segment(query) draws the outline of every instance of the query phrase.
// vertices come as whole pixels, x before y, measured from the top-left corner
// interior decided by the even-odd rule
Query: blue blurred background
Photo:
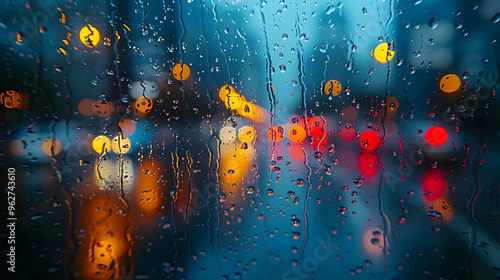
[[[496,0],[468,1],[307,1],[192,0],[182,1],[39,1],[2,1],[0,12],[0,119],[3,180],[9,167],[16,167],[17,273],[2,270],[8,279],[440,279],[498,279],[500,275],[500,220],[498,215],[500,182],[498,178],[500,123],[495,93],[499,83],[500,2]],[[5,237],[1,241],[3,257],[9,252]],[[2,217],[7,217],[6,207],[2,207]]]

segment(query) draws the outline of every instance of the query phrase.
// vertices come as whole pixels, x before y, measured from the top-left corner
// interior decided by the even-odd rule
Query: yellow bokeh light
[[[190,75],[190,70],[188,66],[181,61],[179,64],[174,65],[173,70],[172,68],[172,73],[175,79],[180,81],[182,80],[183,81],[187,79]]]
[[[243,142],[250,142],[254,140],[256,133],[254,128],[249,126],[244,126],[240,128],[238,132],[238,139]]]
[[[393,57],[395,52],[392,50],[393,48],[391,43],[391,48],[388,43],[380,43],[375,49],[373,53],[375,59],[379,62],[384,64],[391,60]]]
[[[60,141],[56,139],[49,138],[48,137],[42,145],[42,149],[44,153],[50,156],[53,156],[59,154],[62,150],[62,145]]]
[[[110,148],[110,141],[108,137],[102,135],[95,137],[92,143],[92,146],[94,150],[95,151],[99,154],[103,153],[103,149],[105,154]]]
[[[124,138],[120,136],[116,136],[113,140],[111,144],[112,148],[113,151],[118,154],[123,154],[128,152],[131,146],[131,142],[128,138]]]
[[[221,159],[219,171],[219,176],[220,182],[222,187],[232,187],[236,186],[241,183],[245,180],[252,163],[254,154],[252,153],[254,152],[253,145],[249,143],[244,143],[239,145],[236,150],[232,156],[227,156]]]
[[[239,115],[240,115],[243,117],[249,118],[252,119],[252,116],[256,114],[257,110],[256,105],[253,104],[249,102],[245,102],[242,106],[236,109]]]
[[[224,85],[224,86],[220,88],[219,93],[219,98],[223,101],[225,102],[227,100],[227,96],[231,93],[235,93],[236,92],[234,88],[232,86],[228,85]]]
[[[248,102],[244,101],[246,102],[242,102],[241,106],[238,108],[236,108],[237,113],[241,116],[252,120],[260,123],[268,121],[267,120],[267,118],[266,111],[262,108],[252,103]]]
[[[235,110],[242,107],[245,103],[246,102],[246,98],[242,95],[238,93],[234,92],[230,92],[226,97],[227,98],[225,101],[226,108],[230,109]]]
[[[461,86],[461,80],[457,75],[453,74],[448,74],[443,77],[440,82],[440,88],[443,92],[450,93],[456,92]]]
[[[325,84],[324,88],[324,92],[328,95],[337,96],[341,93],[342,89],[341,83],[335,80],[330,80]]]
[[[100,35],[98,30],[93,26],[89,24],[88,24],[80,30],[79,37],[82,43],[88,47],[93,48],[97,46],[100,41]]]

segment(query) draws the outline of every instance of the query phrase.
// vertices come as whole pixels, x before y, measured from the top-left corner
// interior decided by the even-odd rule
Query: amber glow
[[[441,225],[445,225],[450,223],[454,218],[454,212],[451,203],[442,197],[439,199],[437,199],[433,201],[427,201],[426,204],[428,211],[435,211],[437,212],[435,216],[432,216],[434,221],[439,224]]]
[[[174,66],[172,70],[173,77],[177,80],[182,81],[187,80],[190,75],[190,68],[185,64],[181,61],[181,62],[175,65]]]
[[[238,185],[244,181],[252,163],[254,150],[253,145],[249,143],[242,143],[236,147],[236,151],[231,155],[229,155],[221,159],[220,167],[219,172],[219,179],[222,187],[234,187]]]
[[[295,126],[291,126],[288,132],[288,138],[292,141],[296,143],[302,143],[305,139],[307,135],[306,136],[306,132],[303,126],[299,125],[293,125]]]
[[[157,161],[147,160],[142,162],[136,176],[137,177],[136,184],[136,198],[138,207],[140,210],[145,212],[158,210],[161,205],[163,201],[161,194],[161,184],[160,180],[162,171],[161,166]]]
[[[21,92],[17,92],[12,90],[7,91],[0,94],[0,103],[4,105],[6,108],[13,109],[24,109],[28,108],[31,104],[31,99],[29,95],[25,93]]]
[[[325,84],[324,88],[324,92],[328,95],[337,96],[341,93],[342,89],[341,83],[335,80],[330,80]]]
[[[273,127],[268,129],[267,138],[268,136],[269,141],[274,142],[278,142],[284,139],[285,131],[283,127],[284,126],[275,126]]]
[[[397,98],[390,96],[392,97],[388,97],[386,103],[386,108],[387,112],[396,112],[398,110],[399,106],[399,102]]]
[[[142,96],[141,97],[137,99],[134,103],[134,107],[140,112],[146,114],[150,112],[153,106],[153,101],[151,98]]]
[[[62,151],[62,147],[61,142],[57,139],[47,138],[45,141],[42,145],[42,149],[44,153],[50,156],[53,156],[58,154]]]
[[[440,81],[440,85],[439,86],[442,91],[446,93],[452,93],[458,91],[461,86],[461,80],[457,75],[453,74],[448,74],[443,77]]]
[[[118,212],[112,209],[121,203],[116,193],[108,193],[98,192],[93,195],[80,198],[79,205],[81,205],[79,218],[75,221],[75,227],[82,230],[78,240],[79,244],[74,261],[72,264],[73,270],[77,271],[82,279],[110,279],[111,275],[119,275],[124,273],[120,268],[126,257],[131,245],[130,240],[130,236],[126,233],[128,225],[128,219]]]

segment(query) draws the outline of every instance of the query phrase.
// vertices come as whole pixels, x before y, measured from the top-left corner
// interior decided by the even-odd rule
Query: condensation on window
[[[15,169],[15,185],[6,183],[2,203],[2,223],[8,224],[15,218],[15,227],[3,227],[2,252],[7,260],[6,279],[498,279],[500,275],[500,182],[498,178],[500,117],[496,99],[500,67],[500,3],[496,0],[459,1],[443,0],[328,1],[294,0],[225,0],[119,1],[40,0],[0,2],[0,107],[2,183]]]

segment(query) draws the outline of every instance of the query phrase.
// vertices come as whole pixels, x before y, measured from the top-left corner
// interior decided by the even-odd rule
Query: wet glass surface
[[[92,1],[2,1],[0,3],[0,103],[2,194],[2,261],[2,279],[474,279],[496,279],[500,278],[499,157],[500,117],[496,99],[500,67],[500,3],[496,0],[464,1],[434,0],[336,1],[280,0]],[[9,271],[13,255],[16,272]],[[14,217],[15,227],[8,227]]]

